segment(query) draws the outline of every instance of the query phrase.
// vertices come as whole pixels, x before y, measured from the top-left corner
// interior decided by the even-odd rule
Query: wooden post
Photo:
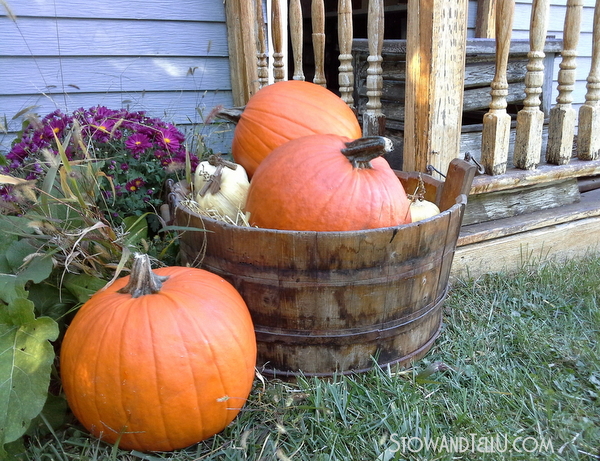
[[[561,165],[567,164],[572,156],[574,135],[576,120],[576,112],[572,105],[573,100],[572,95],[576,77],[576,66],[577,49],[579,38],[583,0],[568,0],[564,26],[562,59],[558,76],[558,90],[557,103],[551,110],[548,131],[548,141],[546,155],[546,162]]]
[[[352,62],[352,45],[353,31],[352,4],[351,0],[338,0],[338,41],[340,50],[339,59],[340,65],[338,69],[339,73],[338,77],[340,96],[349,107],[354,108],[354,103],[353,95],[354,87],[354,78]]]
[[[478,0],[477,5],[476,27],[475,36],[478,38],[495,38],[496,22],[496,12],[497,4],[496,0]]]
[[[325,43],[325,23],[324,0],[312,0],[311,8],[312,18],[312,36],[315,66],[315,73],[313,83],[326,87],[326,81],[324,67]]]
[[[285,64],[283,60],[284,56],[283,49],[283,21],[282,10],[280,2],[281,0],[272,0],[272,8],[271,13],[272,23],[271,25],[272,29],[273,51],[273,73],[275,82],[281,81],[285,79]]]
[[[257,55],[258,67],[257,71],[259,86],[261,88],[269,84],[269,79],[268,61],[267,46],[266,27],[263,15],[263,11],[262,0],[255,0],[256,9],[257,31],[257,49],[258,47]]]
[[[228,43],[230,56],[231,76],[233,102],[235,106],[242,106],[246,104],[250,96],[259,90],[257,75],[257,53],[255,27],[256,22],[255,11],[252,0],[232,0],[225,2],[228,37]]]
[[[404,171],[426,171],[429,164],[444,173],[452,159],[459,157],[463,102],[468,0],[408,0],[407,13],[408,17],[407,40],[407,69],[403,166]]]
[[[530,51],[528,55],[529,60],[525,80],[525,89],[526,97],[524,101],[524,107],[517,115],[517,128],[513,161],[516,168],[527,169],[535,169],[540,162],[542,142],[542,134],[544,119],[544,114],[540,109],[541,102],[540,97],[544,80],[544,67],[543,60],[545,56],[544,49],[547,30],[547,23],[549,8],[549,0],[533,0],[530,25]]]
[[[578,139],[578,157],[583,160],[594,160],[599,158],[600,154],[600,0],[596,0],[595,6],[593,30],[592,59],[590,72],[587,78],[587,90],[585,103],[580,107],[579,114]]]
[[[363,136],[383,135],[385,124],[385,117],[381,109],[381,97],[383,85],[382,70],[382,55],[384,28],[384,4],[383,0],[369,0],[368,13],[368,31],[369,55],[367,59],[368,64],[366,83],[367,94],[368,100],[366,104],[366,109],[363,115]]]
[[[492,175],[497,175],[505,173],[507,167],[511,122],[511,118],[506,110],[507,104],[508,86],[506,73],[509,55],[515,4],[515,0],[498,0],[496,15],[496,50],[495,75],[491,85],[491,97],[490,110],[484,115],[483,124],[481,154],[481,162],[487,174]]]
[[[302,55],[303,51],[303,17],[300,0],[290,0],[289,8],[290,26],[290,36],[292,47],[294,66],[293,79],[304,81],[305,77],[303,70],[303,59]]]

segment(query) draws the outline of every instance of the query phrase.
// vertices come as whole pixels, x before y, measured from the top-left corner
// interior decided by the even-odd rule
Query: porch
[[[336,88],[347,104],[356,110],[365,135],[400,132],[401,156],[390,159],[394,167],[408,171],[419,171],[437,176],[443,175],[452,159],[467,155],[481,166],[481,173],[474,178],[453,267],[453,273],[476,275],[489,271],[509,270],[548,258],[569,258],[600,249],[600,159],[600,59],[599,10],[597,1],[594,14],[592,56],[584,104],[576,108],[573,98],[583,0],[567,0],[562,40],[546,40],[550,4],[549,0],[532,1],[529,34],[520,56],[524,66],[515,66],[509,58],[516,54],[511,39],[515,0],[478,1],[477,22],[480,35],[487,36],[493,68],[491,79],[487,82],[488,107],[478,106],[480,121],[466,149],[464,115],[469,83],[465,71],[468,63],[467,30],[468,2],[409,0],[392,8],[381,0],[369,0],[368,5],[353,6],[349,0],[340,0],[337,6],[337,60],[326,54],[326,35],[326,17],[331,17],[331,6],[322,0],[313,0],[309,8],[299,0],[271,0],[265,5],[249,0],[237,0],[227,4],[229,39],[235,104],[243,105],[249,96],[267,83],[287,78],[283,69],[289,61],[291,78],[304,79],[303,61],[309,63],[314,82]],[[384,38],[385,16],[400,11],[406,14],[406,39],[402,43],[405,62],[402,100],[386,99],[386,68],[392,42]],[[556,102],[549,99],[552,83],[551,53],[560,55]],[[367,37],[363,40],[354,39],[353,24],[365,13]],[[356,69],[361,52],[364,65],[362,76]],[[522,86],[519,98],[512,97],[515,83]],[[338,76],[333,83],[326,78],[334,67]],[[403,111],[402,121],[394,117],[394,108]],[[311,31],[305,32],[306,17],[310,18]],[[513,78],[521,69],[521,79]],[[241,17],[254,20],[240,22]]]

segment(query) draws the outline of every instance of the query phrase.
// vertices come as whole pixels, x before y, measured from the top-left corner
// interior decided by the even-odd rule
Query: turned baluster
[[[326,81],[324,69],[325,43],[325,19],[324,4],[323,0],[312,0],[311,6],[312,22],[312,34],[313,48],[315,63],[315,73],[313,81],[314,83],[322,86],[326,86]]]
[[[576,121],[576,112],[572,105],[573,100],[572,95],[576,79],[576,66],[577,49],[580,33],[581,15],[583,0],[568,0],[564,26],[562,58],[558,75],[558,90],[557,103],[551,110],[548,131],[548,143],[546,153],[546,162],[559,165],[567,164],[572,156],[574,133]]]
[[[273,74],[275,82],[281,81],[285,79],[283,44],[283,38],[284,34],[283,29],[283,17],[282,13],[281,0],[272,0],[271,12],[272,24],[273,58]]]
[[[303,49],[303,17],[300,0],[290,0],[289,8],[290,28],[290,39],[291,39],[294,67],[293,79],[305,81],[305,76],[303,70],[303,59],[302,55]]]
[[[266,86],[269,82],[268,57],[267,48],[266,27],[264,19],[262,0],[255,0],[257,25],[257,53],[258,69],[257,67],[259,88]]]
[[[492,175],[497,175],[505,173],[507,167],[511,122],[511,116],[506,112],[508,91],[507,74],[507,69],[515,4],[515,0],[498,0],[496,7],[496,18],[495,23],[496,45],[495,75],[491,85],[491,101],[489,110],[484,116],[483,121],[481,162],[487,174]]]
[[[353,33],[352,10],[352,4],[351,0],[338,0],[338,39],[340,51],[339,59],[340,65],[338,69],[339,73],[338,78],[340,94],[341,97],[347,105],[353,108],[354,104],[353,94],[354,86],[354,76],[352,64],[352,41]]]
[[[585,103],[580,107],[579,114],[578,137],[577,141],[578,149],[578,157],[583,160],[594,160],[599,158],[600,154],[600,0],[596,0],[595,7],[593,29],[592,59],[590,72],[587,79]]]
[[[366,109],[363,115],[363,136],[382,135],[384,131],[385,119],[382,111],[381,98],[383,85],[382,70],[382,53],[384,30],[384,9],[383,0],[369,0],[367,27],[367,33],[369,48],[369,55],[367,59],[368,65],[366,83],[367,95],[368,99],[366,105]]]
[[[527,72],[525,78],[525,94],[524,107],[517,115],[517,128],[513,161],[517,168],[526,169],[535,169],[540,162],[542,142],[542,134],[544,119],[544,113],[540,109],[542,88],[544,81],[544,67],[543,60],[545,56],[544,49],[547,27],[547,21],[549,9],[549,0],[533,0],[530,27],[530,49],[528,56]]]

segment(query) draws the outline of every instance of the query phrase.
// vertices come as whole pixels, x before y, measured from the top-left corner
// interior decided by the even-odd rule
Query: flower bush
[[[164,202],[160,191],[168,177],[182,178],[188,154],[191,167],[195,168],[199,161],[198,157],[187,153],[184,144],[184,135],[173,125],[156,118],[151,118],[143,112],[131,112],[124,109],[110,109],[100,105],[89,109],[78,109],[71,115],[66,115],[59,110],[49,114],[42,119],[29,122],[6,155],[4,165],[0,167],[0,173],[28,180],[41,180],[62,146],[69,162],[95,162],[100,172],[97,176],[98,188],[97,205],[111,221],[118,224],[125,217],[154,211]],[[10,185],[0,186],[0,200],[5,205],[22,205],[22,199]]]

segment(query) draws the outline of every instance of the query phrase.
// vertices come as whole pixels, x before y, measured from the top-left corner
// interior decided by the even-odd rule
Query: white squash
[[[419,221],[436,215],[440,213],[439,207],[435,203],[422,199],[416,198],[411,201],[410,207],[412,222]]]
[[[419,172],[418,184],[414,193],[408,196],[411,202],[410,207],[412,222],[423,220],[436,215],[440,213],[440,209],[435,203],[425,200],[426,191],[425,184],[421,174]]]
[[[239,212],[244,210],[249,186],[249,180],[245,169],[240,165],[226,160],[217,155],[211,155],[207,160],[200,163],[196,169],[194,177],[194,199],[197,203],[201,213],[213,217],[228,218],[236,223]]]

